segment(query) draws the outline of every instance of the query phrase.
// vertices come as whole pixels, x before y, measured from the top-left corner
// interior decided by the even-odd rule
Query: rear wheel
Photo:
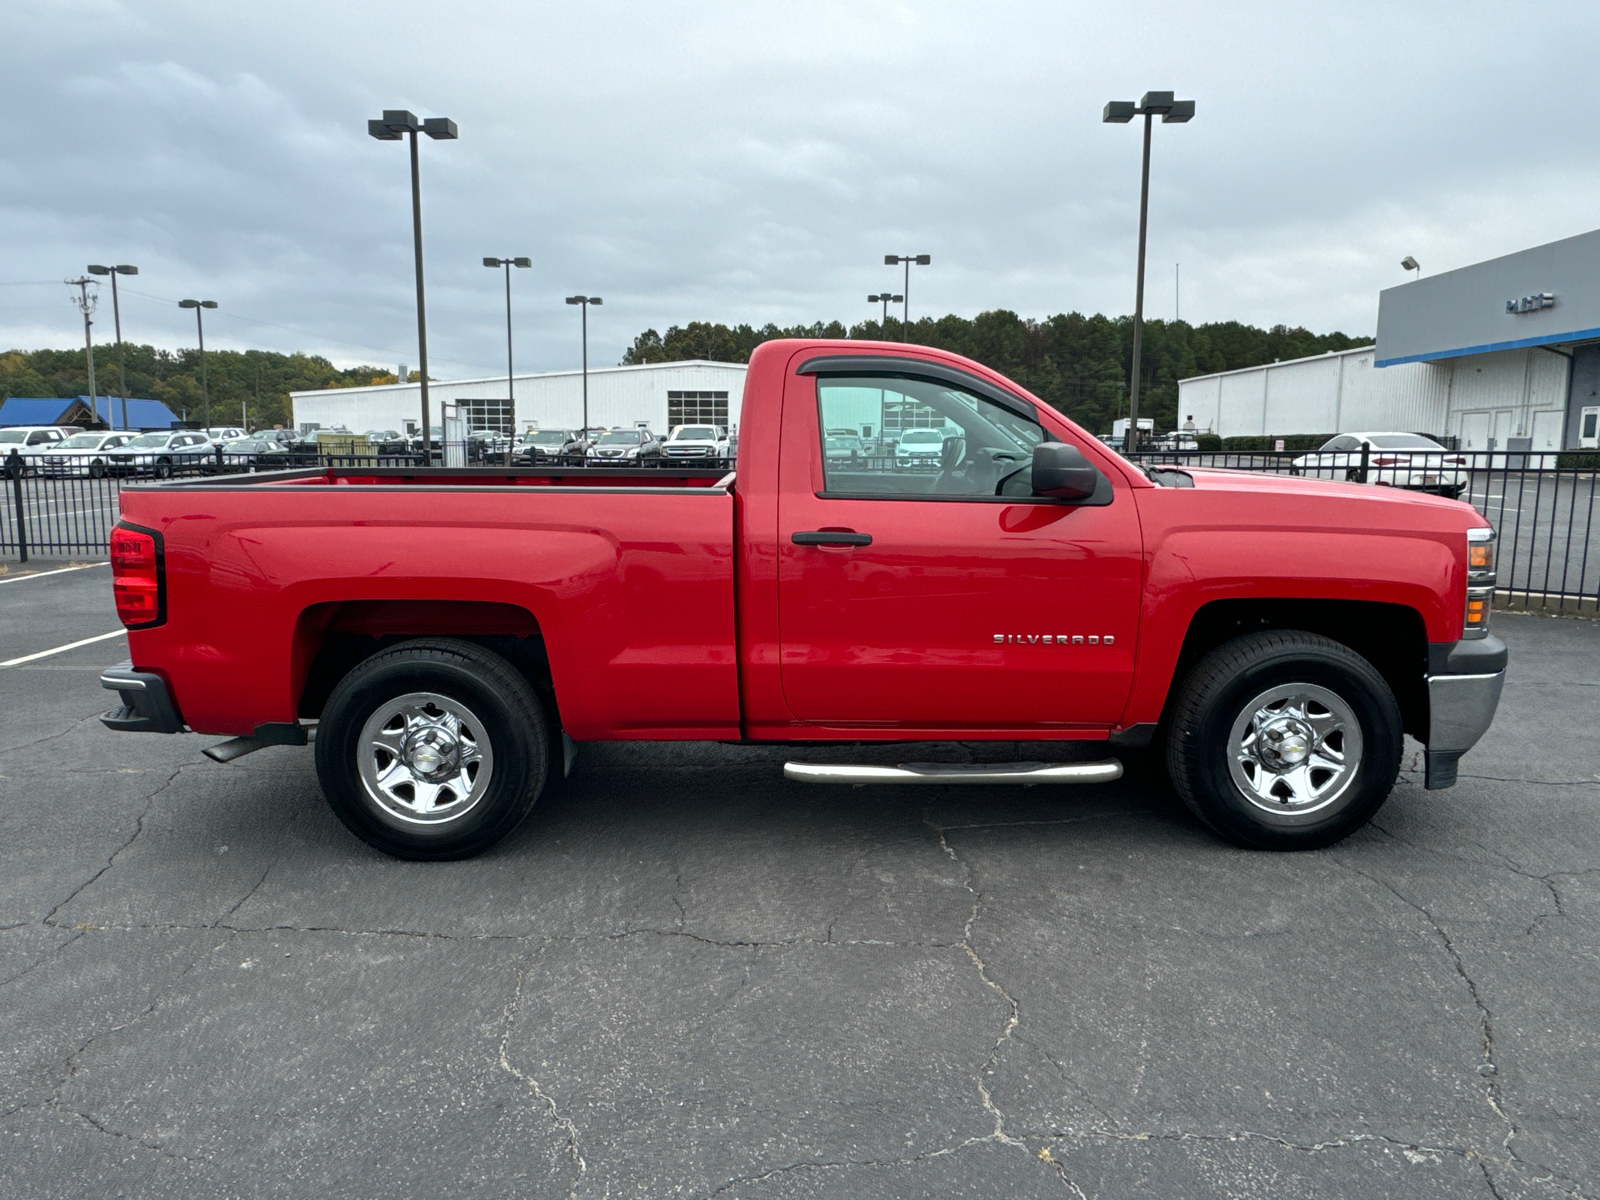
[[[1322,636],[1295,631],[1250,634],[1224,644],[1204,657],[1179,688],[1168,736],[1168,766],[1175,789],[1193,813],[1222,836],[1247,848],[1310,849],[1335,843],[1368,821],[1387,797],[1397,777],[1403,745],[1402,718],[1391,689],[1372,665],[1347,647]]]
[[[431,639],[403,643],[362,662],[335,687],[327,702],[315,742],[318,777],[332,809],[352,832],[374,847],[401,858],[431,860],[464,858],[483,851],[512,831],[523,820],[545,785],[551,740],[540,703],[524,677],[502,657],[475,644],[455,639]]]

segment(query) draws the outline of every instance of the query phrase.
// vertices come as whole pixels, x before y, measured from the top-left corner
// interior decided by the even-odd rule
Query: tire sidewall
[[[1230,838],[1263,848],[1289,849],[1324,845],[1338,840],[1367,821],[1391,791],[1403,747],[1399,711],[1391,692],[1376,671],[1342,661],[1340,656],[1305,647],[1264,657],[1226,682],[1211,699],[1192,736],[1197,769],[1195,781],[1207,819]],[[1299,815],[1271,815],[1250,803],[1232,779],[1228,759],[1231,730],[1247,704],[1264,691],[1284,683],[1306,683],[1324,687],[1343,698],[1357,716],[1363,741],[1363,753],[1356,777],[1342,796],[1326,808]]]
[[[525,717],[463,662],[396,657],[355,671],[336,687],[325,708],[316,743],[317,768],[330,806],[351,831],[375,847],[406,858],[439,860],[470,856],[500,839],[524,817],[543,780],[546,757],[540,728],[529,728]],[[358,754],[362,728],[374,712],[390,700],[411,692],[435,692],[459,701],[478,716],[494,754],[493,773],[486,794],[461,817],[431,826],[405,823],[371,800],[361,779]]]

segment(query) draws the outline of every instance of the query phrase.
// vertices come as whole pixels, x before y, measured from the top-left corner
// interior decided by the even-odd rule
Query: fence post
[[[1359,481],[1364,484],[1368,482],[1368,475],[1370,451],[1370,443],[1363,441],[1361,448],[1361,463],[1360,468]]]
[[[22,479],[24,472],[24,463],[17,451],[12,449],[6,463],[6,473],[11,477],[19,553],[19,563],[26,564],[28,560],[26,522],[22,484]]]

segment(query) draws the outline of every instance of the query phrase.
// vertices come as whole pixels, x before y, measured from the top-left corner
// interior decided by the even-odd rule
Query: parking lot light
[[[417,319],[418,329],[421,424],[424,464],[431,464],[429,377],[427,358],[419,168],[417,135],[420,131],[435,140],[455,140],[459,137],[456,124],[448,118],[429,118],[421,121],[408,110],[384,110],[381,119],[367,121],[369,135],[378,140],[393,141],[409,138],[410,165],[412,196]]]
[[[904,264],[905,280],[902,294],[893,299],[903,304],[902,314],[903,318],[902,341],[909,341],[909,265],[931,265],[931,254],[907,255],[887,254],[884,259],[885,265]]]
[[[219,306],[216,301],[185,299],[178,302],[180,308],[193,308],[196,314],[203,396],[203,426],[209,430],[210,424],[209,397],[204,344],[202,311],[206,309],[215,309]]]
[[[1130,408],[1124,451],[1132,455],[1137,444],[1141,371],[1142,323],[1145,270],[1149,175],[1152,117],[1160,114],[1164,123],[1186,123],[1194,117],[1195,103],[1189,100],[1177,101],[1172,91],[1147,91],[1136,106],[1132,101],[1110,101],[1103,108],[1102,123],[1128,123],[1135,115],[1142,115],[1144,120],[1135,307],[1130,382]]]
[[[486,268],[504,267],[505,287],[507,343],[508,400],[512,407],[513,416],[515,411],[511,298],[511,267],[531,268],[532,264],[530,257],[499,258],[485,255],[481,261]]]
[[[126,381],[124,349],[120,326],[120,310],[117,283],[118,275],[138,275],[138,266],[123,264],[109,266],[96,264],[87,266],[88,274],[110,277],[113,297],[114,320],[119,372],[119,384],[121,403],[121,428],[128,429],[127,403],[129,395]],[[91,396],[91,408],[96,403]]]
[[[583,426],[585,440],[587,440],[589,425],[587,381],[587,310],[590,305],[603,305],[603,299],[597,296],[575,295],[566,298],[565,304],[581,307],[581,311]],[[584,460],[587,462],[587,451]]]

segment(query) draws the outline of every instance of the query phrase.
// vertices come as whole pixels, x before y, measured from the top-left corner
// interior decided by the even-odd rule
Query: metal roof
[[[24,426],[55,425],[77,402],[89,408],[90,398],[86,396],[55,398],[9,397],[0,406],[0,426]],[[133,428],[154,429],[170,429],[177,419],[164,404],[155,400],[130,398],[127,402],[128,425]],[[100,396],[95,399],[94,409],[102,420],[114,428],[122,428],[122,403],[119,397]]]

